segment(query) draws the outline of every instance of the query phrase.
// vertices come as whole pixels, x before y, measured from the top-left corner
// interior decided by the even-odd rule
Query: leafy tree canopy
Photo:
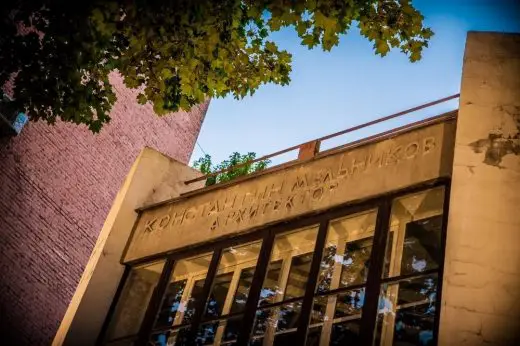
[[[204,175],[213,173],[252,161],[256,158],[256,153],[252,152],[245,154],[239,154],[238,152],[234,152],[229,157],[229,158],[216,165],[213,164],[211,156],[207,154],[197,160],[193,163],[193,167],[200,170]],[[269,164],[271,160],[263,160],[255,163],[248,163],[243,166],[235,168],[223,173],[210,177],[206,181],[206,187],[217,183],[229,181],[239,177],[265,169]]]
[[[0,7],[0,82],[2,86],[13,74],[17,73],[14,92],[15,104],[29,113],[32,120],[43,119],[52,123],[59,117],[66,121],[87,125],[95,133],[110,120],[109,111],[117,99],[108,79],[109,72],[117,70],[123,75],[126,86],[143,90],[137,97],[140,104],[151,102],[156,113],[160,115],[181,109],[188,110],[208,97],[221,97],[231,94],[238,99],[253,94],[262,84],[271,83],[285,85],[290,82],[291,54],[270,39],[270,34],[286,27],[294,28],[303,44],[311,49],[318,46],[327,51],[339,44],[339,37],[353,26],[359,27],[361,34],[373,43],[375,53],[384,56],[393,48],[400,49],[412,62],[419,60],[433,32],[423,24],[423,17],[411,4],[410,0],[192,0],[110,0],[82,1],[42,0],[38,1],[2,1]]]

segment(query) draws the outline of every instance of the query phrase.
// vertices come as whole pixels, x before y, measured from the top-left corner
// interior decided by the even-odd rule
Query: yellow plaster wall
[[[447,241],[445,271],[443,283],[442,303],[439,345],[520,345],[520,130],[520,34],[505,34],[469,32],[467,39],[462,79],[460,105],[457,125]]]

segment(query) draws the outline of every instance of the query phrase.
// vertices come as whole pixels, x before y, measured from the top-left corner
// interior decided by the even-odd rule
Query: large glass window
[[[137,335],[141,326],[146,312],[146,308],[159,281],[164,265],[165,261],[161,261],[153,263],[137,266],[131,269],[114,312],[114,315],[108,329],[108,338],[115,339]]]
[[[176,345],[299,345],[304,346],[357,345],[371,341],[375,346],[434,345],[438,314],[438,289],[441,279],[444,251],[445,188],[441,186],[417,192],[388,197],[365,203],[353,212],[346,208],[299,220],[300,226],[293,228],[289,225],[267,229],[251,235],[257,237],[241,243],[240,238],[227,242],[206,247],[198,255],[182,258],[172,256],[169,260],[134,267],[130,272],[108,328],[107,337],[114,345],[122,341],[129,345],[139,336],[139,342],[157,346]]]
[[[309,228],[301,229],[281,234],[276,236],[271,253],[269,264],[258,302],[251,342],[252,345],[286,345],[291,335],[296,332],[296,328],[299,320],[302,301],[305,293],[318,231],[318,227],[314,226]]]
[[[206,278],[212,257],[212,252],[184,259],[176,262],[157,318],[154,325],[154,330],[165,330],[152,336],[154,342],[158,345],[163,345],[181,342],[184,339],[190,337],[189,330],[195,311],[196,304],[202,297],[204,283]]]
[[[331,221],[329,225],[320,268],[309,328],[309,333],[315,336],[307,344],[322,345],[358,344],[359,330],[365,294],[365,289],[370,263],[377,212],[375,209]]]
[[[444,202],[444,187],[440,187],[405,196],[394,200],[389,221],[389,235],[386,247],[385,267],[382,275],[385,281],[381,286],[380,303],[375,336],[377,345],[385,346],[390,345],[433,345],[438,281],[438,270],[444,254],[442,247],[442,229]]]

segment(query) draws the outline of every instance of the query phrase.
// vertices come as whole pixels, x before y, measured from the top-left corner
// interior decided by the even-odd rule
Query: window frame
[[[437,345],[442,294],[446,241],[446,237],[451,181],[450,177],[441,177],[395,191],[379,195],[369,199],[353,201],[333,207],[319,213],[310,213],[251,230],[246,234],[240,234],[228,239],[218,239],[186,248],[144,258],[125,264],[125,270],[98,338],[98,345],[110,345],[123,340],[135,341],[135,345],[147,345],[150,337],[160,331],[171,330],[171,327],[153,330],[153,326],[161,308],[167,287],[176,262],[185,258],[206,252],[213,251],[212,257],[205,280],[201,298],[196,305],[193,319],[190,325],[190,338],[194,339],[201,322],[207,323],[211,320],[204,320],[203,315],[223,250],[231,246],[236,246],[259,240],[262,242],[255,270],[244,311],[213,318],[214,322],[243,314],[241,332],[235,345],[247,346],[253,329],[261,289],[269,264],[271,252],[275,238],[279,234],[305,227],[316,225],[318,230],[308,279],[303,297],[290,300],[302,300],[302,304],[294,344],[304,346],[307,337],[314,298],[328,296],[365,286],[365,297],[362,312],[360,334],[361,345],[372,346],[377,321],[380,284],[393,283],[428,274],[437,273],[438,279],[435,306],[435,318],[433,334],[433,344]],[[389,232],[392,201],[400,197],[441,186],[444,187],[444,194],[440,248],[441,254],[438,268],[419,274],[410,274],[384,278],[383,274],[387,240]],[[336,219],[372,209],[377,211],[373,242],[370,258],[370,269],[365,284],[343,287],[323,293],[315,292],[329,224]],[[107,340],[106,332],[129,273],[132,266],[149,263],[158,259],[166,259],[162,274],[148,306],[138,335],[128,336],[117,339]]]

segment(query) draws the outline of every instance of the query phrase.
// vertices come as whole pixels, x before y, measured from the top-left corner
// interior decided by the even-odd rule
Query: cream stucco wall
[[[470,32],[467,39],[463,71],[459,112],[457,126],[447,240],[445,271],[443,285],[441,319],[439,345],[520,345],[520,121],[520,34],[506,34]]]
[[[123,185],[117,195],[102,229],[92,254],[53,342],[53,346],[64,345],[94,345],[99,334],[107,313],[124,270],[124,266],[120,262],[123,251],[137,217],[135,209],[151,203],[155,203],[170,198],[176,197],[189,190],[202,187],[203,182],[186,186],[183,181],[200,176],[199,172],[150,148],[144,148],[134,163]]]

